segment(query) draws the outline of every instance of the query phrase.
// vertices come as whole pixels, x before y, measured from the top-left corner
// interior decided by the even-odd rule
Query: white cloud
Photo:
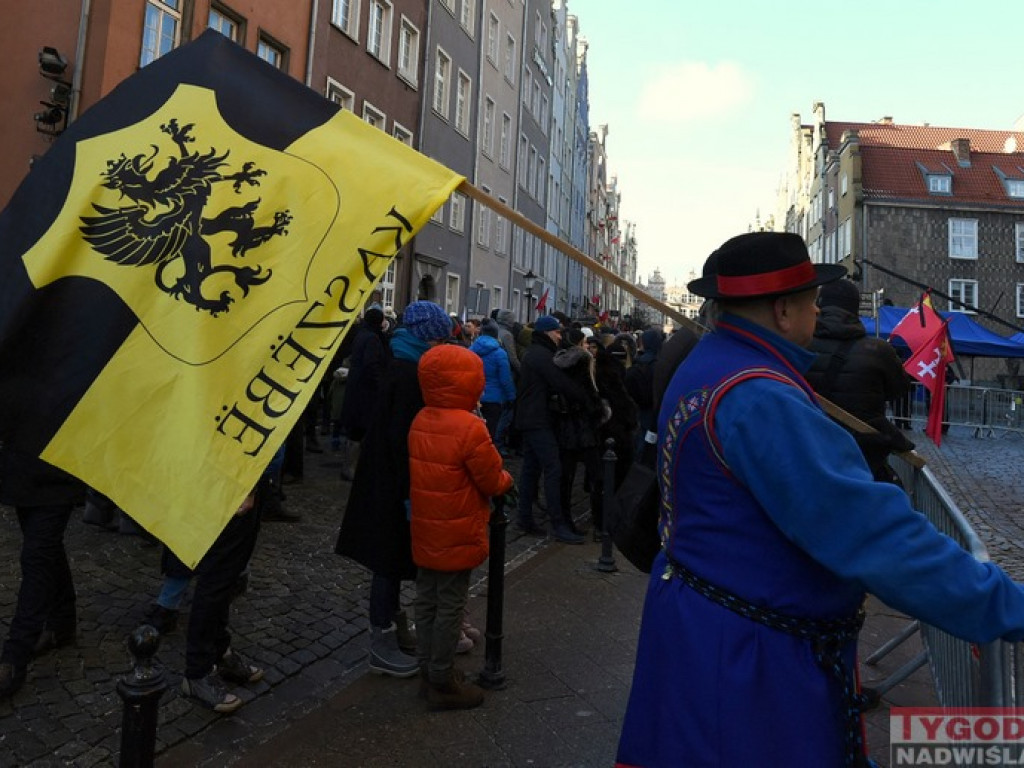
[[[639,95],[637,111],[640,118],[659,122],[682,123],[704,118],[724,116],[750,100],[754,90],[753,79],[738,64],[727,62],[711,65],[705,62],[686,61],[676,63],[660,70],[656,76],[645,83]]]

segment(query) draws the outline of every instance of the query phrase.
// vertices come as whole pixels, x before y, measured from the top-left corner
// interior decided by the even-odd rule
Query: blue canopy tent
[[[950,321],[948,327],[954,352],[958,356],[994,357],[1005,358],[1024,358],[1024,332],[1020,332],[1010,337],[1004,337],[980,325],[967,314],[956,312],[940,312],[941,317]],[[879,336],[890,340],[896,346],[905,350],[906,346],[899,337],[889,339],[892,330],[907,313],[909,309],[890,306],[879,307]],[[875,322],[873,317],[861,317],[869,335],[875,335]]]

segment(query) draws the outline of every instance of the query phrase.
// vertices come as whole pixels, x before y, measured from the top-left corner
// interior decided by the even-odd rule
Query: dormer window
[[[930,174],[927,176],[928,184],[928,191],[932,194],[951,194],[951,176],[946,174]]]
[[[1005,183],[1008,196],[1012,198],[1024,198],[1024,180],[1012,179],[1006,179]]]

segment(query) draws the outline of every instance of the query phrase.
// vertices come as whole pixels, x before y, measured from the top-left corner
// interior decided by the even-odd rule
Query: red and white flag
[[[929,292],[925,291],[916,307],[910,309],[891,331],[890,337],[895,336],[900,337],[910,348],[912,356],[918,352],[921,347],[931,341],[938,329],[944,322],[942,318],[934,308],[930,298]]]
[[[904,369],[927,388],[931,395],[927,425],[925,431],[937,446],[941,445],[941,430],[944,410],[946,375],[947,366],[955,359],[948,334],[948,320],[937,326],[932,326],[933,330],[932,337],[912,352],[911,356],[904,365]]]

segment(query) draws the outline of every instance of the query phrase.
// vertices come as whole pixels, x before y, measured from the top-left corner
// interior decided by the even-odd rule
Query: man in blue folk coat
[[[719,273],[690,282],[690,292],[716,300],[721,312],[714,331],[706,335],[677,370],[664,397],[658,423],[658,466],[663,506],[660,525],[663,548],[654,564],[644,609],[632,689],[620,740],[617,766],[646,768],[766,766],[817,768],[869,765],[863,740],[855,654],[865,592],[871,592],[891,606],[971,642],[1024,639],[1024,590],[994,565],[979,562],[928,523],[897,486],[875,482],[853,437],[824,414],[803,375],[814,356],[805,349],[814,334],[819,286],[844,275],[842,266],[812,266],[803,240],[794,234],[761,232],[733,237],[716,252]]]

